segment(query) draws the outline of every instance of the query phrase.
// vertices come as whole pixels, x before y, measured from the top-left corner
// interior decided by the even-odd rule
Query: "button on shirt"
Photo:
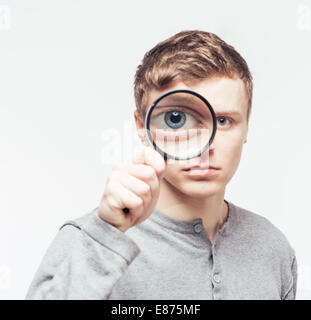
[[[98,217],[97,209],[82,217],[64,224],[53,241],[36,274],[27,295],[26,299],[214,299],[218,300],[231,299],[295,299],[297,278],[297,266],[294,252],[283,233],[264,217],[226,201],[229,208],[227,220],[217,232],[212,244],[200,220],[184,221],[173,218],[156,209],[147,220],[123,233]]]
[[[217,272],[215,275],[214,273],[213,279],[217,284],[220,283],[220,276]]]
[[[203,228],[202,223],[198,223],[194,225],[194,230],[196,233],[200,233],[201,232]]]

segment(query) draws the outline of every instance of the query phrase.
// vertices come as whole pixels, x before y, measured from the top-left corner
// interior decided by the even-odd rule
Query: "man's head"
[[[199,165],[204,155],[190,160],[169,161],[164,180],[177,191],[192,197],[200,197],[214,194],[223,190],[237,169],[240,159],[243,145],[247,138],[248,122],[251,110],[252,98],[252,77],[245,61],[233,47],[227,44],[214,34],[196,30],[181,32],[160,43],[146,53],[141,64],[138,68],[135,77],[135,98],[136,104],[135,119],[138,128],[143,128],[143,122],[148,108],[156,98],[167,91],[177,89],[189,89],[197,92],[206,98],[212,106],[216,114],[217,120],[217,131],[213,143],[208,151],[209,165],[220,168],[213,177],[207,178],[190,177],[185,169],[191,166]],[[145,135],[140,135],[143,143],[147,145]]]
[[[193,31],[183,31],[159,43],[145,54],[142,63],[138,66],[134,83],[134,91],[136,106],[140,115],[144,116],[149,105],[147,104],[149,92],[153,89],[162,89],[169,85],[174,81],[190,82],[197,81],[216,75],[230,78],[237,77],[241,79],[244,83],[248,101],[248,109],[247,118],[249,118],[251,109],[253,84],[251,74],[245,61],[237,51],[214,34],[202,31],[195,30]]]

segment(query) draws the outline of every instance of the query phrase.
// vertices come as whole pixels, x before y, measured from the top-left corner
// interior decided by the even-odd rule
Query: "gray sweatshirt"
[[[139,225],[132,227],[124,233],[98,217],[98,208],[75,220],[67,222],[61,227],[46,253],[28,291],[26,299],[171,299],[187,300],[192,299],[252,299],[295,299],[297,279],[297,267],[295,253],[283,233],[264,217],[239,207],[227,201],[229,208],[228,218],[218,231],[212,244],[200,220],[184,221],[173,218],[155,209],[149,218]]]

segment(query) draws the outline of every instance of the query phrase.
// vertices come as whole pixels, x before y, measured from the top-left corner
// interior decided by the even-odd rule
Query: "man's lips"
[[[215,170],[219,170],[220,168],[212,166],[205,167],[197,166],[199,165],[195,166],[194,166],[183,169],[184,171],[195,170],[205,170],[210,169]]]
[[[217,174],[220,169],[220,168],[212,166],[204,167],[196,166],[192,166],[194,167],[191,167],[183,169],[183,171],[187,173],[188,175],[192,176],[209,177],[213,175]]]

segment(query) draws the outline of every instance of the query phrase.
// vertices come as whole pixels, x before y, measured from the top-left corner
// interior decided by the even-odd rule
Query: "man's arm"
[[[111,293],[112,288],[138,254],[139,249],[132,239],[116,228],[98,217],[97,208],[93,212],[74,221],[70,221],[64,224],[50,246],[32,282],[26,297],[26,299],[108,299]]]
[[[124,234],[128,229],[146,220],[152,212],[156,204],[159,194],[159,182],[163,175],[166,165],[164,158],[150,146],[141,151],[131,162],[117,164],[113,169],[107,179],[105,191],[98,208],[88,215],[76,220],[66,223],[61,229],[51,245],[29,289],[26,299],[109,299],[113,286],[122,275],[129,265],[139,253],[139,249],[135,242]],[[129,208],[131,212],[125,213],[122,208]]]
[[[292,280],[290,286],[288,290],[285,294],[282,300],[295,300],[296,298],[297,280],[297,262],[295,254],[294,254],[292,262],[291,267]]]

